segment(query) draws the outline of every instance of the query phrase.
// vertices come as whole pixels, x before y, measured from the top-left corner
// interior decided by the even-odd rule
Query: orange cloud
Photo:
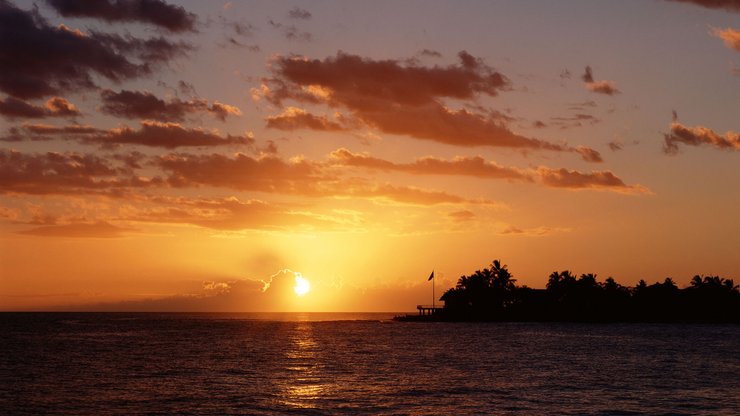
[[[347,130],[348,128],[338,122],[332,121],[325,117],[313,115],[302,109],[294,107],[288,107],[280,114],[276,116],[267,117],[267,127],[282,130],[310,129],[320,131],[338,131]]]
[[[713,28],[711,32],[712,35],[722,39],[727,47],[735,50],[740,51],[740,31],[729,28],[723,29]]]
[[[410,164],[400,164],[373,157],[367,154],[361,154],[353,153],[343,147],[334,151],[329,155],[330,163],[386,171],[397,171],[415,174],[438,175],[455,175],[470,176],[482,178],[518,180],[528,182],[537,182],[549,187],[572,189],[583,189],[608,190],[623,193],[648,193],[648,189],[640,185],[628,185],[610,171],[594,171],[586,173],[573,170],[542,167],[535,169],[523,169],[501,166],[493,162],[487,162],[481,157],[456,157],[450,161],[429,157],[421,158]]]
[[[421,158],[410,164],[397,164],[365,154],[354,153],[343,147],[330,153],[329,157],[331,162],[349,166],[363,167],[367,168],[390,171],[399,171],[418,174],[461,175],[485,178],[531,180],[527,173],[517,168],[505,167],[500,166],[493,162],[487,162],[481,156],[471,157],[457,157],[450,161],[429,156]]]
[[[636,194],[651,193],[648,189],[640,185],[627,185],[618,177],[609,171],[594,171],[587,173],[567,169],[563,168],[559,169],[555,169],[540,167],[536,170],[540,181],[545,185],[550,187],[572,189],[582,189],[609,190],[623,193]]]
[[[384,133],[401,135],[458,146],[488,146],[575,152],[575,148],[517,134],[510,130],[505,119],[491,112],[449,108],[442,100],[451,99],[471,101],[481,95],[495,96],[501,91],[509,88],[509,81],[504,75],[493,70],[479,59],[463,51],[458,54],[460,62],[456,65],[427,67],[391,60],[374,60],[343,53],[321,60],[292,57],[278,57],[273,64],[274,78],[265,80],[261,88],[252,91],[254,99],[264,99],[281,107],[286,100],[311,104],[322,104],[348,110],[359,124],[374,128]],[[283,115],[268,118],[268,126],[278,128],[312,128],[320,130],[340,126],[327,124],[327,120],[304,114],[288,118]]]
[[[608,95],[615,95],[621,92],[616,88],[616,84],[612,81],[604,80],[595,81],[593,77],[592,70],[590,66],[586,66],[584,74],[582,75],[582,79],[584,82],[587,89],[593,92]]]
[[[664,151],[668,154],[675,154],[679,151],[678,144],[682,144],[692,146],[708,145],[723,150],[740,150],[740,133],[729,131],[722,135],[715,133],[712,129],[702,126],[688,127],[677,122],[673,122],[670,128],[670,132],[664,135]]]
[[[58,117],[76,117],[82,115],[76,106],[65,99],[61,97],[53,97],[46,101],[43,106],[38,106],[13,97],[7,97],[4,99],[0,99],[0,114],[10,119],[19,118],[35,118]]]
[[[113,225],[103,221],[94,223],[75,223],[60,225],[51,225],[34,228],[19,232],[22,234],[46,237],[88,238],[119,238],[124,236],[131,230]]]

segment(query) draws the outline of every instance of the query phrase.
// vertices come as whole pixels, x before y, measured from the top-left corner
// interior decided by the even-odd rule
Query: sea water
[[[488,323],[420,323],[391,321],[392,314],[184,314],[52,313],[26,314],[0,313],[0,414],[20,414],[449,414],[673,414],[740,415],[740,325],[660,324]]]

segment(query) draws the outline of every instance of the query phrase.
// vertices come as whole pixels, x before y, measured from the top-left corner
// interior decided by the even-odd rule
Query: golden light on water
[[[303,296],[307,294],[310,290],[311,286],[309,281],[298,274],[295,277],[295,284],[293,288],[297,296]]]

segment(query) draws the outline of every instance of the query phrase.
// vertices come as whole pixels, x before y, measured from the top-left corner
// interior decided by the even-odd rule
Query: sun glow
[[[293,288],[297,296],[303,296],[307,294],[310,290],[311,286],[309,281],[301,276],[296,274],[295,279],[295,284]]]

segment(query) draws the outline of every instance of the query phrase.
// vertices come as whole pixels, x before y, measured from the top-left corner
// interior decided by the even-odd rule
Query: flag
[[[434,277],[434,272],[433,270],[428,279],[428,281],[429,281],[433,279]]]

